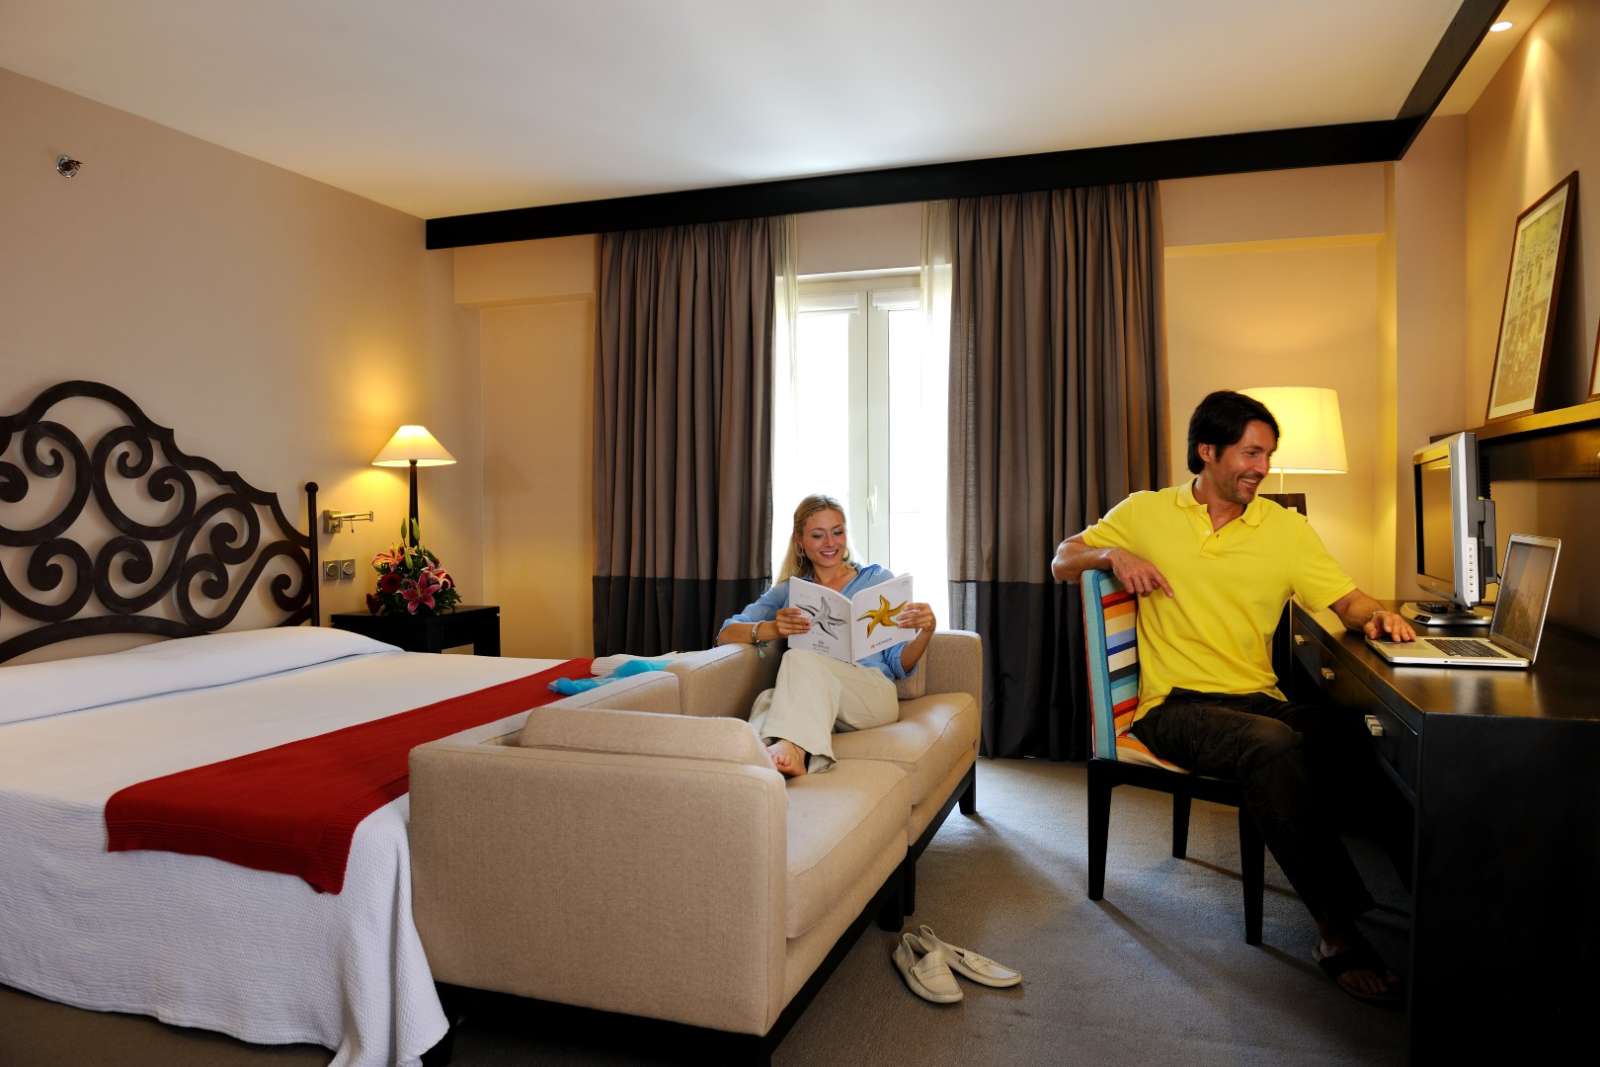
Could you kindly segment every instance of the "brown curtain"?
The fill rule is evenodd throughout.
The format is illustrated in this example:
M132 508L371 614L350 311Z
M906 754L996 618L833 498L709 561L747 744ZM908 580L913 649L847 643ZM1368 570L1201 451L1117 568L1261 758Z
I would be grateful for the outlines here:
M771 512L771 381L775 264L784 227L780 219L750 220L601 235L599 265L594 459L597 548L594 583L594 637L596 653L654 653L709 647L721 620L755 598L769 584Z
M1164 333L1162 323L1162 253L1158 188L1154 182L958 200L953 203L949 525L953 624L982 634L987 663L981 749L989 756L1082 759L1087 755L1088 724L1078 587L1055 584L1048 570L1057 542L1092 523L1129 492L1163 485L1166 465Z

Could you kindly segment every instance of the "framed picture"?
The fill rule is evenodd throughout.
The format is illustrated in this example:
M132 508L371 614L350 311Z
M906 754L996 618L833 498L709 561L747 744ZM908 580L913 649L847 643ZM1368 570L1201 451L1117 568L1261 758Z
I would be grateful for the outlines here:
M1589 399L1600 399L1600 328L1597 329L1596 347L1591 370L1591 378L1589 388Z
M1485 421L1490 422L1533 412L1539 399L1546 359L1554 331L1555 303L1560 287L1575 206L1578 176L1576 170L1523 212L1517 219Z

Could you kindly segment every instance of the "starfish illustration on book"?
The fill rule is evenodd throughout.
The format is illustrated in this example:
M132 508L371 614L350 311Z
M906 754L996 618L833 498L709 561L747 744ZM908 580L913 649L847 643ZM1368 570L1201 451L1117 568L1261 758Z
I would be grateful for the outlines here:
M847 619L834 613L832 606L825 602L817 605L800 605L801 610L810 616L813 623L824 633L831 637L838 637L837 627L847 624Z
M869 637L878 625L889 627L895 627L894 616L907 605L908 601L891 607L888 599L880 594L878 598L879 602L879 607L865 613L859 620L868 620L868 626L867 633Z

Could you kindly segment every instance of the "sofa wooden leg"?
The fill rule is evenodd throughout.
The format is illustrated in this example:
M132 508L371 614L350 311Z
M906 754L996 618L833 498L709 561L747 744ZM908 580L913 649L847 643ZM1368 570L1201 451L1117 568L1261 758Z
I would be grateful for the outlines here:
M1103 898L1104 879L1106 862L1112 783L1098 761L1090 760L1088 767L1088 842L1089 852L1088 875L1089 879L1088 898L1097 901Z
M881 890L878 897L877 922L879 929L891 932L897 932L901 930L906 912L904 903L905 895L905 870L914 866L908 858L889 878Z
M970 816L976 813L977 779L976 781L975 765L969 772L967 784L958 801L960 811L964 815Z
M1191 797L1185 793L1173 792L1172 854L1174 858L1182 859L1186 858L1188 834L1191 810Z
M916 890L916 861L908 857L903 866L901 881L901 906L905 917L915 913Z

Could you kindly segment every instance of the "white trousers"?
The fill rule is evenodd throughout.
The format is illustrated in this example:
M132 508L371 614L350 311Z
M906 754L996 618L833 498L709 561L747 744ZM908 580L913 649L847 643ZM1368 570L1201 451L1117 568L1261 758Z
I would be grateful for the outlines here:
M809 753L808 774L828 770L835 761L830 740L833 733L881 726L898 720L898 699L895 685L879 671L839 661L816 652L793 650L784 653L774 688L761 692L753 705L749 723L769 745L776 739L788 740Z

